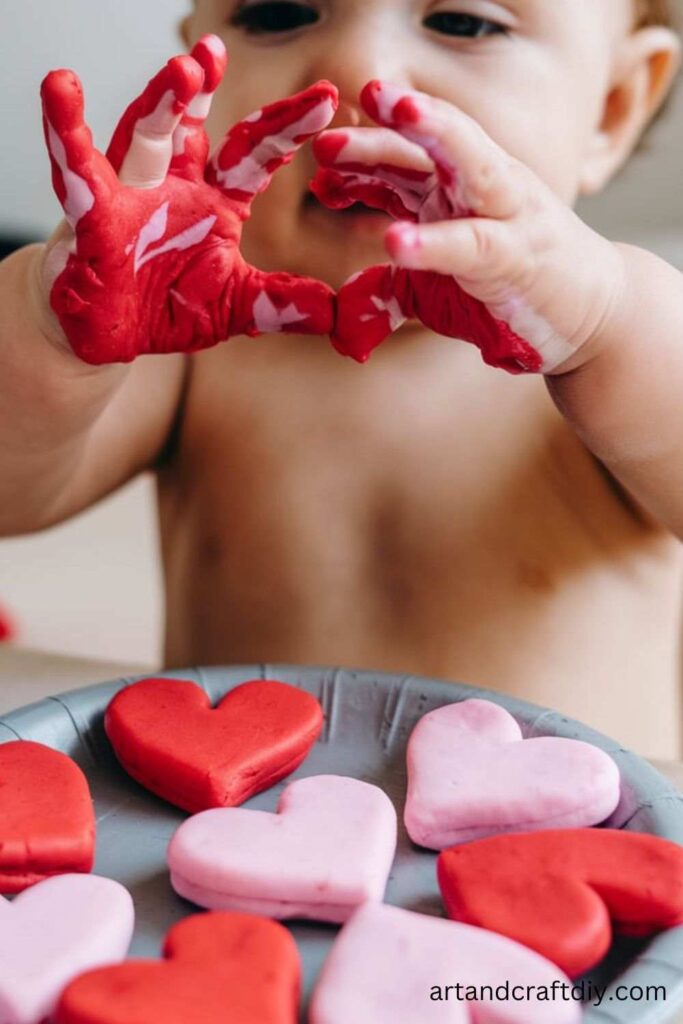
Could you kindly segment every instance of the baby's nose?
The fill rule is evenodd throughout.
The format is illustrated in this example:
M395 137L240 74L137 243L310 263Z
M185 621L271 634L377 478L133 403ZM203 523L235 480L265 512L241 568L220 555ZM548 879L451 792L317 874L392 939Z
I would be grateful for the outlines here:
M331 127L375 124L362 109L359 98L362 90L368 82L376 79L389 82L401 87L414 88L417 70L411 66L410 49L403 38L396 38L395 18L383 20L375 13L373 18L370 6L366 15L344 18L321 38L308 69L311 80L328 79L339 89L339 109Z

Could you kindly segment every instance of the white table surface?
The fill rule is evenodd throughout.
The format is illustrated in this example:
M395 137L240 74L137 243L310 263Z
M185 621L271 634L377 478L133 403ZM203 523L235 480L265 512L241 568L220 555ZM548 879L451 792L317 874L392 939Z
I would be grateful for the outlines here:
M88 660L20 649L9 645L0 647L0 715L22 706L63 691L125 676L150 674L154 671L147 665ZM683 762L652 761L655 767L674 783L678 789L683 791Z

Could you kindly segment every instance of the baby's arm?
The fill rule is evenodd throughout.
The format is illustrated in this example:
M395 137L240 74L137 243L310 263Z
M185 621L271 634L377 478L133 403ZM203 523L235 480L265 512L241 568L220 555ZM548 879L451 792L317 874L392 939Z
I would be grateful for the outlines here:
M553 399L585 443L654 519L683 536L683 275L641 249L613 244L587 227L534 173L497 146L476 122L446 102L383 83L370 83L361 97L366 111L383 128L327 131L314 144L322 168L312 187L330 206L344 206L357 199L385 209L399 220L387 232L386 243L394 265L373 268L347 283L339 293L335 344L341 351L363 360L403 319L415 317L439 333L477 343L486 361L514 372L544 372Z
M649 514L683 540L683 275L661 259L642 249L621 245L617 247L622 263L622 272L609 313L588 342L577 353L575 360L545 378L552 398L584 442Z
M55 524L94 502L154 462L164 447L183 391L184 362L181 356L154 356L131 365L92 367L75 357L50 309L42 280L44 245L25 248L0 263L0 536L25 533Z
M46 139L52 159L55 184L67 216L48 244L24 248L0 264L0 536L39 530L69 517L119 486L142 469L153 464L165 446L180 403L186 369L182 355L155 356L131 365L104 359L92 366L77 356L53 309L55 280L64 279L65 268L78 258L82 240L75 237L104 181L113 186L117 176L104 158L93 149L90 135L82 119L82 96L79 85L68 72L59 72L48 77L43 89ZM160 159L147 161L145 172L155 174L173 137L168 130L165 139L158 131L149 143ZM121 230L121 209L99 217L100 226ZM99 164L91 178L92 192L78 173L89 158ZM143 189L151 186L134 165L130 183ZM111 295L125 302L125 288ZM149 144L141 138L138 153Z
M56 191L67 218L47 247L25 249L0 266L0 535L44 528L83 508L153 462L164 448L181 400L186 363L181 354L214 345L232 335L284 331L327 335L333 324L333 292L319 281L262 271L247 264L238 249L241 228L254 199L305 141L328 124L336 108L336 89L324 82L260 110L230 130L210 163L204 123L226 66L226 52L218 37L207 36L188 55L172 59L125 112L105 156L96 149L85 121L82 88L72 71L53 71L42 84L44 127Z

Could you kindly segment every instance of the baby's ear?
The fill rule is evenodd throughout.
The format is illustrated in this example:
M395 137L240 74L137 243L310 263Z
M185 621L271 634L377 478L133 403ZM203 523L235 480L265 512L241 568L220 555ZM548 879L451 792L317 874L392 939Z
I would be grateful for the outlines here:
M628 159L648 125L667 96L681 62L681 40L675 32L665 27L647 27L629 34L622 42L615 61L614 71L603 109L601 123L597 126L585 152L580 177L581 195L590 195L600 191Z

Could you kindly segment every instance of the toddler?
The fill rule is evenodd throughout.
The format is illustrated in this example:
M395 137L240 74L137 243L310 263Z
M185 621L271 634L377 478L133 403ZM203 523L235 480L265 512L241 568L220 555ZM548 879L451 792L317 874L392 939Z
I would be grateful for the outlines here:
M324 78L339 88L339 106L329 131L276 173L247 221L240 250L250 263L271 274L286 270L339 289L351 275L388 262L402 271L376 274L384 295L376 311L396 330L364 366L341 356L314 330L242 336L192 354L156 350L132 362L86 363L73 352L50 305L50 289L72 250L70 227L62 225L47 245L22 249L0 267L0 530L5 536L47 528L99 500L145 469L155 472L166 588L165 665L267 662L357 666L481 684L574 714L643 752L675 757L679 750L683 466L683 277L655 255L601 238L571 211L577 196L599 192L627 160L672 85L679 61L679 42L664 0L197 0L181 31L189 49L208 33L221 37L230 65L218 86L206 126L214 144L233 123ZM117 165L129 188L159 188L169 160L163 156L178 120L151 126L145 159ZM374 327L366 274L342 292L360 303L354 335L352 316L334 342L365 357L359 340ZM475 312L467 340L455 338L448 297L458 285ZM477 325L518 341L518 356L493 360ZM409 198L431 215L410 218L405 181L417 182ZM368 200L331 210L317 196ZM328 190L308 187L319 166Z

